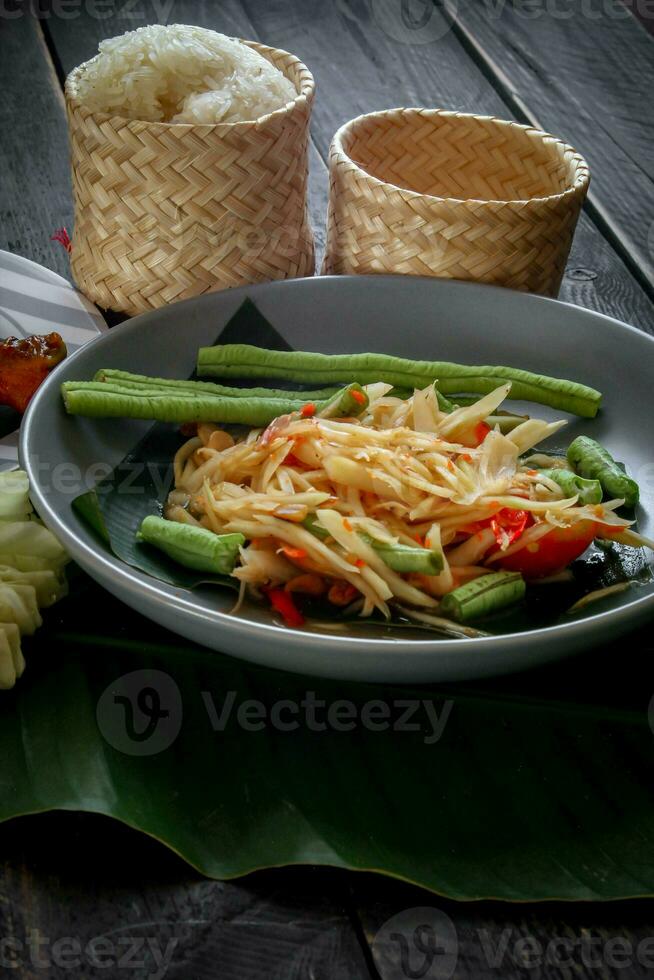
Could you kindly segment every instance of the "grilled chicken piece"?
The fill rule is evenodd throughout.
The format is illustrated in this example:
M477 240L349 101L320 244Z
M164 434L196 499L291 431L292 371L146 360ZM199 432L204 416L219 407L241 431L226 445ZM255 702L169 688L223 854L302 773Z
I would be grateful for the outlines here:
M22 339L11 337L0 341L0 405L7 405L19 412L24 412L32 396L49 372L67 356L66 344L58 333L54 332L47 335L35 335Z

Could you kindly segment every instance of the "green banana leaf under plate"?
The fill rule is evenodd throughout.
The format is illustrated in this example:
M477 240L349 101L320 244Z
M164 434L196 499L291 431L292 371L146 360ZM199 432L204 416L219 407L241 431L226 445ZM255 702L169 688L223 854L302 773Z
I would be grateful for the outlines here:
M595 900L654 894L654 850L652 804L654 736L648 723L652 651L644 634L622 653L616 678L614 650L598 650L570 663L478 685L405 688L320 680L251 666L184 643L118 602L75 569L69 598L50 611L44 628L26 646L28 670L15 690L3 693L0 714L0 819L57 808L108 814L162 841L208 877L227 878L274 865L316 864L375 871L408 880L455 899L496 898L515 901L548 899Z

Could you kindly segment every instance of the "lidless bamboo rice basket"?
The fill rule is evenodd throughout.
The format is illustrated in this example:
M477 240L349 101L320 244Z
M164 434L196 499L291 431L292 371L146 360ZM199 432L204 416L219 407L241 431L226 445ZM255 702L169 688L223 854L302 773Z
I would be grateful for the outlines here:
M494 118L440 110L397 109L361 116L345 124L336 134L330 148L330 191L326 255L323 270L327 274L397 273L474 280L554 296L558 293L578 216L587 191L589 174L586 162L571 146L539 130Z
M249 45L275 65L293 82L298 94L292 103L253 122L198 125L139 121L87 110L77 98L78 82L85 64L72 71L65 84L70 137L75 215L71 268L77 285L90 299L105 308L134 315L203 292L267 280L314 275L314 242L307 211L308 130L315 85L311 73L297 58L286 52L248 41Z

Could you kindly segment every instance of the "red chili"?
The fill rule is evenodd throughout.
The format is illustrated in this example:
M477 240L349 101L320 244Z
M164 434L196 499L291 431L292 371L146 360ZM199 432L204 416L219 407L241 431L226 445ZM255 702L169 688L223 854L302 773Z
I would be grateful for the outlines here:
M69 254L72 249L72 243L66 228L62 226L62 228L57 229L51 237L50 240L59 242Z
M300 415L305 418L310 417L314 415L316 411L316 405L313 403L306 403L300 411Z
M491 430L490 426L489 426L484 422L480 420L475 427L474 432L474 436L477 441L477 445L481 444Z
M350 393L354 400L361 404L365 404L366 400L366 397L364 393L359 391L353 388Z
M523 510L515 510L511 508L503 508L493 516L468 524L461 530L474 535L488 527L492 528L499 548L505 543L505 534L510 545L521 536L525 529L533 523L533 519L529 513Z
M530 520L530 516L528 512L523 510L513 510L509 508L504 508L496 515L491 520L490 525L498 545L501 548L504 544L507 547L515 541L522 535Z
M293 601L291 594L279 588L269 588L267 587L262 590L267 597L273 607L283 618L287 626L292 627L299 627L303 625L305 621L304 617Z

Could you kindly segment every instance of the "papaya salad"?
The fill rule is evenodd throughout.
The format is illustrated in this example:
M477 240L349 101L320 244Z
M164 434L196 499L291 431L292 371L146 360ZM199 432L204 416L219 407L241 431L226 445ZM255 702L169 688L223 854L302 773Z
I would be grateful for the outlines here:
M174 482L159 513L148 515L137 530L144 547L154 546L179 563L200 572L229 576L239 587L237 610L247 595L267 602L288 627L301 627L316 601L336 615L391 620L398 617L458 635L475 635L469 625L523 600L529 584L556 581L596 541L654 549L654 543L635 531L633 515L639 496L638 486L603 446L588 436L577 436L562 454L539 448L566 425L565 419L550 421L506 411L506 399L528 400L591 419L598 412L601 394L585 385L506 367L473 367L440 362L413 361L381 354L330 355L267 350L240 344L201 348L198 358L198 376L327 386L305 390L264 387L234 387L203 380L175 381L106 369L91 380L62 385L67 412L94 417L127 417L181 423L184 440L173 457Z

